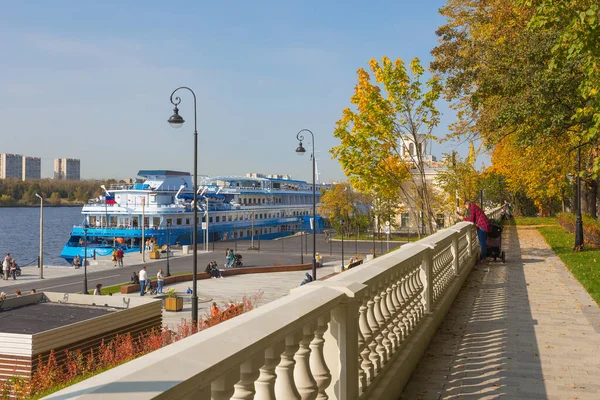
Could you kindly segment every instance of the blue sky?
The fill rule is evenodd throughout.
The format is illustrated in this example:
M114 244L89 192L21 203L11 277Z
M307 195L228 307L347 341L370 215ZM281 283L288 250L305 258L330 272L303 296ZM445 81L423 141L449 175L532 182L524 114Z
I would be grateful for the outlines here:
M191 86L198 97L199 173L213 175L237 175L249 172L291 174L294 178L310 180L310 159L295 156L296 134L302 127L313 130L321 181L344 180L343 171L328 151L338 143L331 132L353 93L357 68L366 67L369 59L385 56L407 60L416 56L427 63L432 59L429 53L436 43L435 29L445 21L437 12L444 1L303 1L210 1L96 1L39 1L3 2L0 18L0 93L0 153L15 153L42 157L43 176L51 176L54 157L80 158L82 178L133 178L139 169L171 169L193 171L193 104L191 94L181 93L180 113L188 122L176 131L165 122L172 113L169 95L179 85ZM436 134L443 136L455 115L443 104L439 104L444 116ZM453 149L449 144L434 144L433 154L438 156Z

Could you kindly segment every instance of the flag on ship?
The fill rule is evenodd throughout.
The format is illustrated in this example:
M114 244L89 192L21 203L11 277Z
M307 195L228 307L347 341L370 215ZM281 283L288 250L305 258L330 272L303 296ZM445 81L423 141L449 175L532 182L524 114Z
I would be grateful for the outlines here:
M117 204L117 203L114 196L108 195L106 195L105 198L105 203L108 204Z

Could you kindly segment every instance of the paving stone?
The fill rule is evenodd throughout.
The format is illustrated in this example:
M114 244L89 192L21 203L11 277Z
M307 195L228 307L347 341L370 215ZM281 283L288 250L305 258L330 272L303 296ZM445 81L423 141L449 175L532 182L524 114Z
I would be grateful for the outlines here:
M411 381L400 398L405 399L433 398L418 396L419 392L428 396L438 391L441 382L446 382L438 398L443 399L459 398L464 399L547 399L600 399L600 363L596 360L600 350L600 308L573 277L536 230L529 227L508 226L504 231L502 246L506 253L507 263L493 263L476 265L468 278L416 371L417 381ZM439 365L450 366L450 371L439 371Z

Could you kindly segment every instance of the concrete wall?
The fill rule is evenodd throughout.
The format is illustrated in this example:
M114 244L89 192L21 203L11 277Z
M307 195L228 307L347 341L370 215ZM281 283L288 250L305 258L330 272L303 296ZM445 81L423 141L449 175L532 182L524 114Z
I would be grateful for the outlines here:
M10 313L10 308L32 304L42 301L79 305L95 305L117 308L116 312L57 328L34 334L22 334L0 333L0 383L5 379L15 375L30 377L40 358L45 361L53 349L59 364L65 357L65 350L74 351L79 349L83 352L98 348L102 340L111 341L115 336L130 333L134 336L149 329L162 327L162 304L160 300L140 298L129 298L106 296L98 296L78 294L45 292L8 299L0 305L4 312Z

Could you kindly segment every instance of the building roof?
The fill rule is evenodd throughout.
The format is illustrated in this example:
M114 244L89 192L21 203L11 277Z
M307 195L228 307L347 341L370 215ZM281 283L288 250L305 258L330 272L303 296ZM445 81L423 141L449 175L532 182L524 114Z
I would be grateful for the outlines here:
M155 176L190 176L190 172L185 172L169 170L140 170L137 174L137 175L142 177Z

